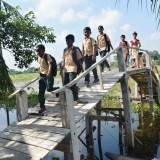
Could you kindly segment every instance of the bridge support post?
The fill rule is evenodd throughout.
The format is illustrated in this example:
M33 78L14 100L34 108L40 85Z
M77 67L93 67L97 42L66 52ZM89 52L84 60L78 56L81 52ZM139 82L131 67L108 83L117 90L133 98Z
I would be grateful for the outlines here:
M153 91L152 78L151 69L147 69L147 73L148 85L148 89L149 99L150 109L152 116L154 116L154 112L153 99Z
M67 112L66 108L67 108L66 100L66 96L64 91L63 91L61 92L60 93L60 103L61 111L62 123L63 127L68 128L69 128L69 125Z
M20 121L21 121L27 118L28 116L28 99L26 91L23 90L21 91L16 95L16 99L17 111L17 120Z
M86 125L86 138L87 150L89 154L88 157L89 160L94 160L95 159L94 156L94 147L93 134L92 119L92 115L89 114L91 113L87 114L85 117Z
M120 48L117 53L117 55L119 70L121 72L125 72L124 77L123 75L122 79L120 83L121 83L122 96L123 100L124 114L125 120L126 134L126 138L127 150L129 150L133 148L134 146L134 136L132 126L131 108L130 99L128 83L128 76L126 70L126 66L124 60L123 51L122 53L122 48Z
M69 127L71 131L71 140L72 146L73 156L73 160L80 160L80 156L79 147L78 138L76 126L75 119L75 115L73 103L73 97L72 93L70 89L66 88L65 91L66 97L67 111L68 117Z
M104 88L102 76L101 66L99 64L98 66L98 70L99 76L100 86L101 90L104 90Z
M158 97L157 98L159 106L160 104L160 81L157 82L157 88L156 86L157 91L157 95Z

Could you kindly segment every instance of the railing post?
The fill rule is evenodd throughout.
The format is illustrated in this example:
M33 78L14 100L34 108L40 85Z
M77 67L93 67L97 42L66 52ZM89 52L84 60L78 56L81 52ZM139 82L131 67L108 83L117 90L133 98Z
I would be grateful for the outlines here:
M147 68L151 69L152 68L151 63L151 58L149 52L148 52L146 53L145 54L146 66Z
M128 150L133 148L134 146L134 136L132 126L132 121L131 110L130 97L128 85L128 76L126 71L126 67L124 59L124 54L123 56L122 48L120 48L119 50L118 48L117 55L119 70L121 72L125 72L124 76L121 81L120 83L121 83L122 96L123 100L124 113L126 128L126 142L128 149Z
M149 99L150 109L152 116L154 116L154 112L153 99L153 90L152 77L151 69L147 69L147 73L148 85L148 89Z
M17 120L20 121L21 121L27 118L28 116L28 99L26 91L23 90L21 91L16 95L16 99L17 111Z
M60 100L60 104L61 112L62 122L62 126L66 128L69 128L69 124L68 120L67 109L66 98L65 91L63 91L59 93L60 97L59 96Z
M71 90L67 88L65 88L66 99L67 107L67 111L68 115L69 125L71 132L71 138L72 144L73 156L74 160L80 160L79 146L78 141L77 131L76 126L75 119L75 115L73 103L73 96Z
M160 104L160 81L157 82L157 88L156 86L157 91L157 95L158 97L157 98L159 106Z
M104 90L104 88L102 76L101 65L99 63L98 67L98 71L99 77L100 86L101 90Z

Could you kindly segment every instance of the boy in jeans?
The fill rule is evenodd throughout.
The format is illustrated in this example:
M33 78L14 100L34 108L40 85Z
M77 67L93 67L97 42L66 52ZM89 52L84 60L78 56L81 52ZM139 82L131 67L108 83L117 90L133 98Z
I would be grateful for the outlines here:
M45 46L42 44L40 44L36 47L36 51L38 56L38 62L40 66L36 68L34 68L34 71L38 71L40 72L39 85L39 92L38 96L39 98L40 108L39 113L43 113L46 109L45 104L45 91L47 87L47 91L50 92L59 88L60 87L53 87L54 83L54 78L51 72L51 69L52 65L51 67L52 60L50 56L51 55L47 55L47 62L44 57L45 57Z
M99 34L97 37L97 41L99 52L102 59L105 55L106 57L107 52L111 51L110 50L110 46L113 51L113 47L112 45L109 36L104 33L104 29L103 26L99 26L98 28ZM111 69L110 66L107 60L106 60L102 62L101 65L102 72L104 71L104 67L106 66L110 72Z
M75 40L74 35L70 34L66 36L66 40L67 48L65 48L63 55L63 60L62 69L63 69L65 73L64 74L64 85L68 84L70 82L76 78L77 74L77 66L74 60L73 54L73 50L76 49L76 57L80 67L81 67L82 72L83 71L83 67L80 58L81 60L82 56L78 48L74 46L73 47L74 40L74 38ZM73 101L74 99L73 105L77 105L80 102L78 98L78 91L76 85L76 84L69 88L72 90L73 97Z
M92 38L90 37L91 31L90 27L85 27L83 31L84 33L85 38L84 39L82 43L82 52L84 59L85 66L85 70L86 70L92 66L96 61L96 52L95 54L96 47L95 49L96 45L96 41ZM94 76L94 80L93 83L95 83L99 81L97 73L97 69L96 68L92 70ZM85 77L85 83L88 87L90 80L90 76L88 73Z

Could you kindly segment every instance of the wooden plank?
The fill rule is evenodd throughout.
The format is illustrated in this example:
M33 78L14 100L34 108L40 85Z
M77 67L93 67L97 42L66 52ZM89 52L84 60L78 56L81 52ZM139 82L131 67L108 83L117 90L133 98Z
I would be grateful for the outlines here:
M120 122L125 122L124 118L120 117L115 117L107 116L93 115L92 114L92 119L95 120L100 120L107 121Z
M79 94L80 96L80 94L85 95L98 95L102 96L106 94L103 92L98 92L100 91L95 92L89 91L81 91L80 89Z
M141 73L145 73L147 68L137 68L139 69L135 69L127 70L127 73L130 77L132 75L136 75Z
M141 160L143 159L129 157L116 154L110 152L106 152L105 155L106 157L112 160Z
M13 134L13 135L15 134L19 135L32 137L37 138L35 137L40 138L44 140L49 140L55 142L60 142L67 134L62 133L64 132L60 133L55 133L47 131L43 131L43 130L40 131L36 131L32 129L24 128L19 129L18 126L17 128L13 128L9 130L6 130L3 132L0 133L0 136L2 136L1 138L3 138L3 133L4 134L14 133ZM68 132L69 134L69 131ZM2 135L1 134L2 133Z
M40 158L36 156L32 157L30 155L26 154L16 151L6 148L0 147L0 160L40 160Z
M22 125L12 126L12 125L6 128L4 131L10 131L20 129L20 130L27 129L32 129L34 131L43 131L57 134L68 135L70 131L70 130L63 128L52 126L45 126L47 125L42 126L34 124L28 125L24 124Z
M20 152L26 154L30 155L31 156L35 156L41 158L43 158L49 151L47 149L41 148L34 146L21 143L13 141L12 141L5 139L0 138L0 147L8 148L9 149Z
M51 150L57 146L58 145L58 141L55 141L54 138L59 136L57 133L56 137L54 134L51 134L51 136L53 135L54 137L50 137L47 133L48 132L43 132L41 135L35 134L35 131L32 135L32 131L30 136L20 134L9 132L1 132L0 134L0 138L2 139L6 139L11 141L15 141L16 144L17 142L29 145L35 146L41 148L48 149L46 150ZM59 135L62 137L59 139L59 142L64 139L64 136ZM44 136L47 139L43 139ZM37 135L37 137L34 136Z

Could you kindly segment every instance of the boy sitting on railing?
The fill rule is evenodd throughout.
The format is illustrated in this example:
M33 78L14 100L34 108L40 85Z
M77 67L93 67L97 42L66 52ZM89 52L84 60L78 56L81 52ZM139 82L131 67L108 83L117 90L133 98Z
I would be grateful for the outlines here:
M62 66L61 66L64 71L64 77L63 84L65 85L67 84L76 78L78 69L78 66L80 66L82 73L83 71L83 67L81 61L82 55L78 47L73 46L74 40L75 40L74 35L70 34L66 36L66 40L67 48L64 49L63 56L63 61ZM73 100L74 100L73 104L74 106L78 104L80 102L78 96L78 91L75 83L74 85L69 88L72 90L73 96Z

